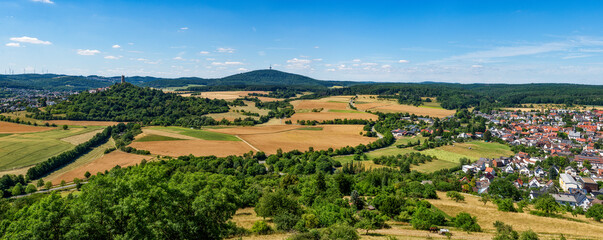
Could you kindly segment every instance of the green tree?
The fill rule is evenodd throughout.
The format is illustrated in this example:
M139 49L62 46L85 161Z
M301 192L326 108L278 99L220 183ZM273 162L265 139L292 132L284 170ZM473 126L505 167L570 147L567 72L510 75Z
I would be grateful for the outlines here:
M551 195L547 194L545 194L536 199L534 207L538 210L539 210L543 212L548 216L548 215L557 213L559 210L559 205Z
M52 188L52 182L49 181L45 183L45 189L47 189L47 190Z
M277 230L289 231L290 230L294 228L297 223L301 219L300 216L290 213L283 213L276 215L273 219L273 220L276 225Z
M531 229L529 230L521 233L519 240L538 240L538 234L533 231Z
M351 195L350 199L352 204L357 210L361 210L364 208L365 204L364 200L359 194L356 190L353 190L351 194Z
M359 240L360 238L355 228L349 226L340 224L337 224L332 226L325 230L323 234L323 238L321 239L327 239L348 240Z
M385 221L383 217L384 216L379 215L377 212L368 210L362 210L359 214L361 218L359 222L355 225L356 228L360 228L366 230L366 234L368 234L370 230L380 229L381 228L385 225Z
M515 231L513 230L512 226L505 224L501 221L497 221L493 224L496 229L496 233L493 239L494 240L516 240L519 238L519 234Z
M44 182L43 179L39 179L37 182L37 187L43 187L44 186Z
M26 193L28 194L36 192L37 190L35 185L31 184L30 184L26 187L25 192Z
M460 202L465 200L465 197L458 192L454 191L448 191L446 195L447 195L447 197L455 201L456 202Z
M504 199L500 199L496 200L497 207L499 211L510 212L517 212L517 211L514 206L513 200L508 198Z
M589 218L593 218L596 221L601 221L602 218L603 220L603 205L601 204L595 204L592 206L586 211L585 216Z
M87 180L91 175L92 174L88 171L86 171L84 175Z
M15 196L21 195L23 192L23 187L21 183L18 183L12 188L11 193L14 197Z
M488 193L492 195L497 196L504 198L511 198L514 200L519 200L521 196L519 191L511 182L504 178L495 178L489 186Z
M286 213L290 213L295 215L299 215L301 211L301 208L299 204L295 199L291 198L282 190L277 190L279 191L265 193L259 200L255 208L255 212L260 216L265 217L273 217L279 214Z
M62 128L64 130L68 130L69 126L68 128L68 125L63 125Z
M445 224L445 217L442 213L438 211L433 209L420 206L415 211L412 216L412 218L410 222L413 228L417 229L426 230L433 226L437 226Z
M480 232L482 228L478 225L476 217L472 217L469 213L461 212L454 218L453 222L455 227L463 229L464 231L471 232Z
M486 194L485 194L481 196L480 201L483 202L484 206L485 205L490 201L490 196Z
M273 231L272 228L264 221L260 220L255 222L254 223L251 229L251 232L261 235L265 235L269 234Z

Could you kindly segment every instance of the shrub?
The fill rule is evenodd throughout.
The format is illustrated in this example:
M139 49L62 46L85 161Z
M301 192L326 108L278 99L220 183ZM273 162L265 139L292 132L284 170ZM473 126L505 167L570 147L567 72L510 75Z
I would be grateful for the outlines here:
M300 217L294 214L288 213L283 213L276 216L275 216L273 220L276 225L276 230L281 230L288 231L294 228L296 224L300 219Z
M464 231L473 232L477 232L481 231L481 227L478 225L476 217L473 217L469 214L464 212L460 212L454 219L454 223L455 227L463 229Z
M522 233L519 239L520 240L537 240L539 239L537 234L530 229L530 230L523 232Z
M28 194L36 192L37 190L38 189L34 186L36 185L30 184L26 187L25 192L26 193Z
M596 221L601 221L599 220L603 219L603 205L601 204L595 204L589 208L585 215L586 217L591 218L591 217Z
M259 220L254 223L251 229L251 232L261 235L264 235L269 234L272 232L272 228L271 227L267 225L265 221Z
M463 196L458 192L454 191L450 191L446 193L447 197L455 201L456 202L460 202L465 200L464 196Z
M360 239L360 238L356 230L352 227L344 225L335 225L325 230L323 234L323 239L328 239L347 240L356 240Z
M497 206L499 211L510 212L517 212L517 211L514 206L513 200L511 199L501 199L496 201Z
M495 226L496 230L496 234L493 240L517 240L519 237L518 233L512 229L512 226L505 224L504 223L500 221L496 221L493 225Z
M311 230L313 231L303 233L299 233L292 236L287 239L289 240L321 240L321 238L320 233L316 230Z

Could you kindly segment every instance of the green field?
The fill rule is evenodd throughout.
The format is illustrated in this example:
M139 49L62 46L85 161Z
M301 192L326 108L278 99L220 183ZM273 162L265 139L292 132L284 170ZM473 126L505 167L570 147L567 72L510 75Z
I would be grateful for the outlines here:
M356 110L347 110L335 109L331 109L329 110L328 111L328 112L343 113L364 113L364 112Z
M89 126L85 128L81 127L72 127L67 130L61 130L59 129L41 132L31 133L16 133L9 136L4 136L0 142L0 171L9 170L32 165L46 160L50 157L57 155L75 147L73 145L60 139L68 137L82 134L97 130L103 127Z
M168 87L162 88L162 90L171 91L185 90L186 89L189 87L195 87L206 86L204 85L194 84L190 84L186 86L176 87Z
M432 149L421 151L422 154L434 156L438 159L437 160L416 166L412 166L411 169L423 172L431 172L442 169L458 166L459 160L461 158L467 158L473 161L477 160L481 157L490 158L497 158L503 156L511 156L513 153L508 146L497 143L490 143L479 141L471 141L473 142L461 143L457 143ZM420 137L410 138L409 136L404 138L400 139L392 146L365 153L367 154L369 161L377 157L418 152L412 148L397 148L395 145L404 144L410 141L415 143L419 138L422 142L424 139ZM343 162L347 162L353 159L352 155L334 157L334 159Z
M8 136L13 134L11 133L0 133L0 138L3 137Z
M305 130L318 131L322 131L323 129L323 127L302 127L304 128L299 128L295 130Z
M185 139L176 138L165 136L150 134L136 140L137 142L141 142L160 141L172 141L179 140L183 140Z
M223 141L241 141L237 137L232 135L221 133L213 132L202 130L185 128L181 127L153 127L150 129L165 131L179 134L206 140Z

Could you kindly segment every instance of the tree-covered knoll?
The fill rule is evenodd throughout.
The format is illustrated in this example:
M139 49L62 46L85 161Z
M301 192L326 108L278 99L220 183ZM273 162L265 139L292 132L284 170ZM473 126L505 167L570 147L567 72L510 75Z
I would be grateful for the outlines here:
M33 118L44 119L94 120L119 121L134 121L159 125L164 124L171 125L180 119L190 117L195 118L210 113L214 113L227 112L229 108L227 102L223 100L214 100L203 98L197 98L183 97L175 94L165 93L159 90L138 87L128 83L124 84L117 84L106 90L96 93L83 92L75 95L71 95L68 100L52 106L47 107L46 112L38 111L33 114ZM65 114L64 117L53 116L53 114Z

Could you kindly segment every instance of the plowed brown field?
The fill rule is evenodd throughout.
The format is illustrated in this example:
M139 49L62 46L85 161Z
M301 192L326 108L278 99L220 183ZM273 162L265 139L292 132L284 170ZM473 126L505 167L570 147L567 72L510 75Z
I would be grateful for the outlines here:
M20 133L37 132L46 131L55 129L57 128L51 127L32 126L28 125L20 124L1 121L0 122L0 133Z
M192 154L196 156L205 156L214 155L219 157L223 157L231 155L241 155L254 150L245 143L241 141L215 141L198 139L196 140L163 141L139 142L134 142L129 145L135 148L149 151L153 154L176 157L186 155Z

